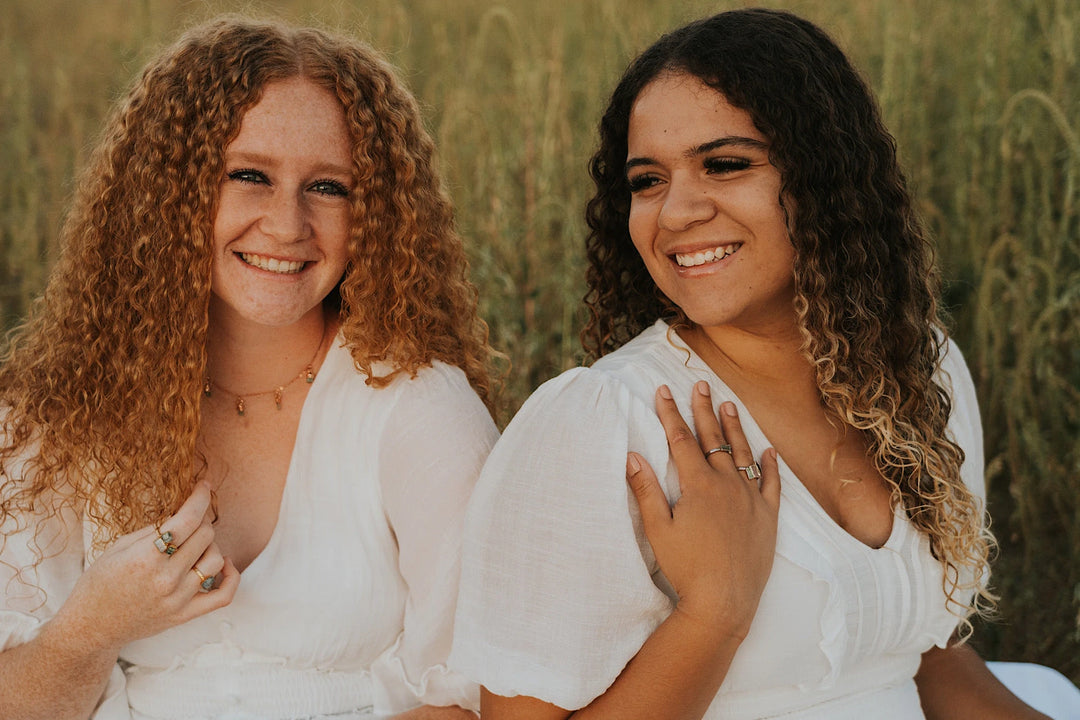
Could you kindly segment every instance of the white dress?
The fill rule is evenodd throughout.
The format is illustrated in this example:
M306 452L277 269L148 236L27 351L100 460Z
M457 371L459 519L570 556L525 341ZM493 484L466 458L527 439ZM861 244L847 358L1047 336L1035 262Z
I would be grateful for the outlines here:
M676 596L659 570L642 530L639 510L625 479L626 452L631 449L644 456L657 473L670 501L679 496L677 476L653 402L657 386L667 383L688 421L692 385L701 378L710 382L714 404L734 400L755 458L771 445L740 401L663 322L659 322L589 368L572 369L544 385L526 403L489 456L467 513L463 570L451 665L500 696L529 695L568 709L580 709L605 692L656 627L670 614ZM924 650L946 644L959 619L946 608L941 565L931 557L928 540L899 511L885 546L874 550L850 536L825 513L780 457L782 491L775 562L752 626L705 718L740 720L753 718L910 720L923 717L913 678ZM949 343L941 374L954 399L949 431L966 452L961 477L976 494L983 497L981 428L971 379L957 347Z
M399 712L421 704L479 706L476 685L447 668L460 565L461 526L468 496L498 430L460 369L436 362L413 379L399 376L385 389L367 387L346 349L335 346L329 353L305 401L277 522L268 545L243 573L239 589L231 605L124 648L94 720L194 720L198 718L281 720L299 718L371 718ZM40 564L35 577L46 596L12 578L13 569L34 562L26 546L35 530L42 542L69 537L61 521L54 520L9 537L0 560L0 650L28 641L65 600L85 563L81 518L69 514L65 519L73 533L63 553Z

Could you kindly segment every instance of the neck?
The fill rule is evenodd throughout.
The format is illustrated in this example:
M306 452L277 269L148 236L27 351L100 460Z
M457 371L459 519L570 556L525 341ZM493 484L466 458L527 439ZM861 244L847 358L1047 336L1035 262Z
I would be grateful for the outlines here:
M813 367L802 351L802 337L793 322L791 325L768 333L760 333L730 326L708 327L693 325L688 329L680 330L679 334L719 377L729 382L739 379L766 386L812 386L816 389L816 378Z
M238 318L212 306L207 337L207 374L217 383L238 394L261 392L286 383L311 362L314 354L316 369L321 360L325 337L331 330L321 307L315 308L291 325L283 327L267 327Z

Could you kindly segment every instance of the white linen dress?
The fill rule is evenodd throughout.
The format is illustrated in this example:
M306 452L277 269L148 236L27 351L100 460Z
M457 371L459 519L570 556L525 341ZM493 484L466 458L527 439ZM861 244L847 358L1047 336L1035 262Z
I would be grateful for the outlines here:
M460 369L437 362L412 379L400 376L384 389L367 387L346 349L336 346L330 350L304 404L277 523L267 546L242 574L239 589L231 605L124 648L94 720L145 720L347 718L378 718L422 704L479 706L476 684L447 669L459 573L462 521L469 494L498 430ZM86 540L91 530L75 512L10 536L0 556L0 650L29 640L63 603L84 567ZM12 578L16 569L34 562L28 544L36 531L40 543L63 552L22 575L31 585Z
M653 466L671 502L679 496L678 479L654 405L656 387L668 383L685 418L690 419L691 388L698 379L710 382L714 404L733 400L755 458L771 445L741 402L662 321L623 347L587 368L572 369L539 388L506 429L483 470L467 514L463 571L451 665L500 696L529 695L568 709L580 709L605 692L653 631L671 612L676 596L659 569L641 528L639 508L625 480L626 452L634 449ZM874 550L846 533L824 511L780 457L781 501L775 562L752 626L705 718L733 720L756 718L910 720L923 717L913 678L924 650L946 644L959 619L946 608L942 566L930 555L928 539L898 511L885 546ZM948 430L966 452L961 477L980 498L984 495L981 429L971 378L957 348L949 342L940 374L954 401Z

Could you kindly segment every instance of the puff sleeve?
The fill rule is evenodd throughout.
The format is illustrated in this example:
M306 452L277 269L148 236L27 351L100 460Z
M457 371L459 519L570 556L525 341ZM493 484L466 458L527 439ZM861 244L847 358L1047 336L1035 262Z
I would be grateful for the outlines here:
M954 341L949 340L945 346L941 364L940 380L950 394L952 402L952 414L949 420L949 430L954 440L965 451L965 458L961 468L961 476L968 489L985 504L986 498L984 467L984 452L982 428L974 383L961 351Z
M42 511L29 516L9 517L0 528L0 613L0 652L32 640L46 622L52 618L67 599L84 569L84 548L89 542L89 535L77 510L65 505L58 513L47 512L57 497L43 497L37 502ZM92 716L93 720L131 720L126 697L124 674L117 664L113 669L99 704ZM18 467L10 474L19 477ZM10 490L15 485L9 484L3 490ZM18 481L4 478L10 484Z
M397 542L399 571L408 589L401 632L394 643L373 663L371 670L375 683L375 712L398 713L420 704L457 705L470 709L479 708L478 688L473 682L446 667L446 659L450 651L460 568L462 529L466 505L482 465L498 434L492 418L459 369L438 363L411 380L404 381L401 394L387 420L379 450L379 480L385 513Z
M627 449L638 451L658 470L668 464L665 437L653 410L620 381L595 369L577 368L545 384L526 402L493 450L478 483L467 516L462 580L451 664L498 695L529 695L570 710L581 708L606 691L655 628L670 614L673 604L653 576L657 566L641 530L640 513L625 479Z

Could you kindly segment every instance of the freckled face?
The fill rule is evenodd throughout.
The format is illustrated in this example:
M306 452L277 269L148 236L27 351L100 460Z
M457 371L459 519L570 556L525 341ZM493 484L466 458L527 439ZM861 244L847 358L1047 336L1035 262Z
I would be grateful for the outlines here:
M738 326L755 332L779 324L788 329L795 320L793 266L795 256L779 201L781 174L768 160L768 140L756 128L747 112L729 104L725 98L693 75L668 73L658 77L641 91L631 111L628 132L627 179L632 192L628 232L655 283L694 322L704 327Z
M352 183L351 143L342 106L330 92L301 77L267 84L259 101L245 113L238 136L225 150L225 169L215 221L211 313L217 319L232 318L274 327L289 326L311 313L321 312L321 304L346 271Z

